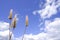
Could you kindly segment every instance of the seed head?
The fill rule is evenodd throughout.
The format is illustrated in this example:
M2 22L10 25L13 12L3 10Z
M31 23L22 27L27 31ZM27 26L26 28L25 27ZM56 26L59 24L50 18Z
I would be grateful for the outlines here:
M12 15L13 9L12 10L11 8L10 13L8 17L10 19L12 19Z
M16 26L16 24L17 16L15 15L12 21L11 25L14 29Z
M28 25L28 15L26 15L26 28Z

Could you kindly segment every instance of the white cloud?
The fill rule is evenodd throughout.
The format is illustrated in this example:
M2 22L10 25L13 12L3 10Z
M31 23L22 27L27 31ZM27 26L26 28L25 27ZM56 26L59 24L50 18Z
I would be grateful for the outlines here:
M0 22L0 40L8 40L8 36L9 30L8 31L9 25L9 23L4 22Z
M4 22L0 22L0 30L5 30L9 28L9 23Z
M0 40L8 40L9 36L9 28L8 30L9 26L9 23L5 22L0 22ZM10 33L11 33L11 32L10 31Z
M0 36L3 36L4 37L8 35L9 34L9 30L4 30L6 31L0 31Z
M1 22L0 20L0 40L9 40L9 23L5 22ZM12 38L10 39L14 40L17 40L17 37L16 39L14 35L10 30L11 35L12 33Z
M56 1L58 2L54 2L57 0L46 0L46 2L44 6L46 8L44 8L40 10L34 11L33 14L37 14L36 13L40 14L41 18L46 19L44 18L49 18L53 15L57 14L57 8L60 7L60 1L58 0Z
M45 26L49 25L51 22L50 20L45 20Z
M47 35L48 36L50 37L47 37L53 40L60 40L60 18L56 18L53 22L49 23L46 27Z

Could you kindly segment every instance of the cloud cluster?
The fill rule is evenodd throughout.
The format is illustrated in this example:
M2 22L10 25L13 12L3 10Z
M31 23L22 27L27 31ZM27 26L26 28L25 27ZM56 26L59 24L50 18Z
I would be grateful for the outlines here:
M9 40L9 23L5 22L1 22L0 20L0 40ZM12 33L12 40L15 39L14 36L14 35L10 30L10 33Z
M55 18L53 22L51 22L47 25L46 26L45 31L46 29L48 39L53 40L60 40L60 18Z
M44 30L46 32L42 32L40 33L35 35L33 34L25 34L24 36L24 40L60 40L60 18L55 18L53 21L49 20L45 20L45 24L44 22L45 27ZM43 9L35 11L32 13L34 14L38 13L40 15L41 19L44 19L49 18L53 15L57 14L58 11L57 8L60 7L60 0L46 0L46 2ZM8 36L9 30L8 29L9 23L4 22L0 22L0 40L8 40ZM13 33L12 40L22 40L22 36L21 36L17 38L14 37L14 35Z
M8 31L9 25L9 23L4 22L0 22L0 40L8 40L8 36L9 30Z
M7 30L9 27L9 23L4 22L0 22L0 31L3 30ZM1 28L1 26L2 26L2 27Z
M58 12L57 8L60 7L60 0L55 1L57 0L46 0L46 3L44 4L44 8L40 10L34 11L33 14L34 14L38 13L41 17L42 18L44 19L49 18L53 15L57 14L57 10Z
M47 21L45 24L46 28L45 29L46 32L43 32L36 35L30 34L25 34L24 36L24 40L60 40L60 18L55 18L53 22L51 22ZM0 40L8 40L8 36L9 30L4 30L6 31L0 31ZM22 38L22 36L21 36L17 38L16 39L13 35L12 38L12 40L21 40ZM48 22L48 26L47 24ZM2 27L2 26L1 25L1 27Z

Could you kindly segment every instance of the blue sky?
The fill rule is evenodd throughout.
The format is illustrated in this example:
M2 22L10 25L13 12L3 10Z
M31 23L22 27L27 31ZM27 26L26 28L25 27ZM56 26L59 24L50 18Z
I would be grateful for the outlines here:
M14 34L14 37L17 37L18 38L18 37L21 37L23 35L24 29L26 26L25 26L25 16L28 15L28 18L29 18L29 24L27 28L26 33L28 36L27 38L29 37L29 34L32 34L32 37L36 37L37 39L35 39L33 38L34 40L40 40L40 38L39 37L43 38L41 40L44 40L46 38L45 32L46 32L48 39L45 40L48 40L50 38L50 40L52 39L52 40L55 40L55 39L53 39L51 37L53 37L55 31L54 30L56 30L58 35L58 31L60 32L60 30L58 30L60 28L60 1L58 0L56 1L56 0L6 0L4 1L4 0L0 0L0 23L2 21L2 22L7 22L7 23L10 23L10 20L8 19L9 13L10 12L10 9L13 9L13 18L16 13L18 16L17 17L18 17L18 21L17 21L16 28L14 29L13 34ZM51 34L52 36L48 35ZM56 27L56 29L53 28ZM57 37L60 37L60 36L57 36ZM38 34L38 37L37 37ZM59 28L57 29L57 28ZM41 35L43 35L41 36ZM53 30L52 29L53 29ZM56 34L55 34L56 35ZM60 35L60 34L59 34ZM58 39L58 38L57 39Z
M16 27L14 31L15 36L17 36L17 37L21 35L23 35L23 33L25 26L25 16L28 15L29 19L29 25L27 29L27 33L26 31L27 34L33 33L31 34L36 34L40 32L40 30L38 26L39 24L39 19L38 21L39 16L35 15L37 16L33 15L33 11L36 10L40 9L39 8L39 4L40 0L4 0L6 1L2 0L0 2L0 21L4 21L9 22L8 16L9 14L10 9L13 9L14 13L13 11L13 16L16 14L18 14L18 19L19 19L17 23Z

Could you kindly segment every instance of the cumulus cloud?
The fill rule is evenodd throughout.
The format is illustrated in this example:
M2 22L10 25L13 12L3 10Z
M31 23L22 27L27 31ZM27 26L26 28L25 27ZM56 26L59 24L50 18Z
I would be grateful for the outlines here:
M3 30L5 30L9 28L9 23L4 22L0 22L0 31Z
M60 18L55 18L53 22L49 23L46 27L46 31L47 33L48 39L56 40L60 40Z
M12 33L12 38L10 39L15 40L18 38L15 38L14 34L10 31L9 30L9 23L5 22L1 21L3 22L0 21L0 40L9 40L9 31L11 35ZM17 20L18 22L18 17ZM16 14L15 16L17 16Z
M5 22L1 22L0 20L0 40L9 40L9 23ZM10 32L12 35L12 40L14 38L14 34L10 31Z
M33 14L37 14L36 13L40 14L41 18L45 19L48 18L49 18L53 15L57 14L57 10L58 12L57 8L60 7L60 0L55 1L57 0L46 0L46 2L43 9L34 11Z
M44 30L46 32L42 32L40 33L35 35L33 34L25 34L24 36L24 40L60 40L60 18L55 18L53 21L49 20L45 20L45 24L44 22L45 27ZM57 14L58 10L57 9L60 5L60 0L55 1L57 0L46 0L46 2L43 9L32 12L35 14L38 13L41 17L43 19L49 18L53 15ZM9 30L8 29L9 23L4 22L0 22L0 40L8 40L8 34ZM17 38L14 37L14 33L12 36L12 40L22 40L22 36L21 36ZM4 26L3 27L3 25L4 25ZM3 30L5 31L2 31Z
M9 25L9 23L5 22L0 22L0 40L8 40L8 36L9 30L8 31Z

